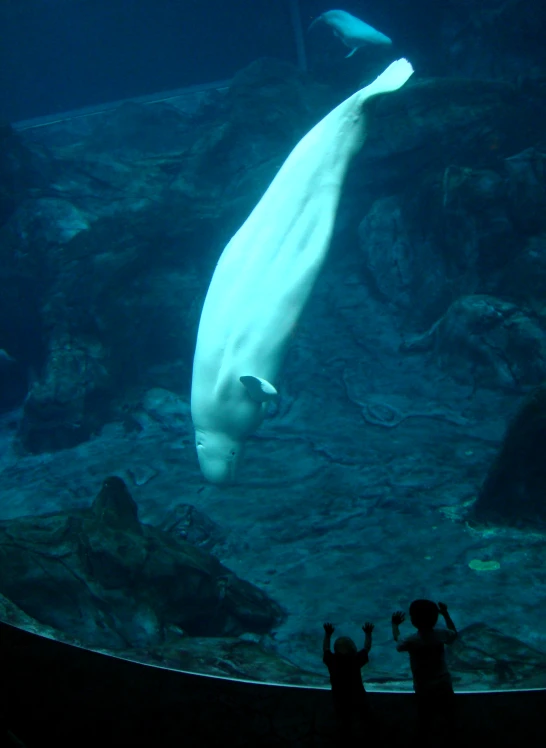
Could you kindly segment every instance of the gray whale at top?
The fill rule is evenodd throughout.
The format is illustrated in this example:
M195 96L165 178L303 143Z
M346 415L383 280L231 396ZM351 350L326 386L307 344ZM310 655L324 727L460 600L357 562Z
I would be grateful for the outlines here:
M360 48L369 45L388 45L392 44L392 40L387 36L374 28L360 19L345 11L341 10L329 10L317 17L310 25L309 30L311 30L317 23L322 22L331 27L335 36L337 37L351 50L346 57L350 57Z

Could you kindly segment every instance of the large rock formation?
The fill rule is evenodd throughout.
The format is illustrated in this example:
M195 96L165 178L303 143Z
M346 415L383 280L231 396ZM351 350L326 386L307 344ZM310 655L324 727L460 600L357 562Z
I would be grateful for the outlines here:
M472 678L473 689L487 691L524 688L542 688L546 671L546 656L543 651L523 642L508 632L494 628L486 623L474 623L460 630L458 638L454 645L446 649L446 658L451 672L454 676L455 687L467 678Z
M497 158L501 144L496 142L492 152L484 142L483 162L495 161L494 168L477 168L464 165L479 160L474 156L457 157L461 165L451 163L439 170L433 164L431 171L417 179L415 187L376 199L359 227L366 277L372 290L410 325L419 326L430 324L458 297L473 294L492 294L527 304L533 299L539 304L538 279L544 277L542 269L546 183L543 151L529 148L508 158ZM499 137L499 130L495 129L494 137Z
M0 592L38 622L57 629L89 646L113 649L154 647L159 646L172 626L190 636L238 636L246 632L265 633L283 617L279 606L253 585L240 579L203 548L182 539L179 530L169 532L139 523L137 507L122 479L114 476L107 478L89 510L65 512L1 522L0 527Z
M533 317L527 315L515 305L491 296L475 295L460 298L451 305L446 313L424 334L409 336L401 347L402 351L419 353L430 351L440 367L452 373L455 379L470 385L503 389L516 392L546 380L546 333Z
M15 364L9 367L0 365L0 413L22 403L28 387L28 366L43 358L41 339L42 332L39 309L43 278L40 246L39 241L23 248L26 239L14 224L14 216L24 208L32 193L48 189L49 174L41 169L42 163L22 142L20 138L10 125L0 122L0 286L0 349L7 351ZM35 216L33 221L39 221L39 217Z

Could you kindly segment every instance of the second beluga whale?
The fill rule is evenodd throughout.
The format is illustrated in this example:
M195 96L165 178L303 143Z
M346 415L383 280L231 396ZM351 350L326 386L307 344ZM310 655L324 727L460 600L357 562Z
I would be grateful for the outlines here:
M217 264L202 309L193 364L191 409L198 458L203 477L218 485L235 481L246 442L263 421L268 401L276 397L275 383L294 327L306 304L329 249L344 179L351 160L361 148L367 136L366 103L375 96L400 89L414 71L408 60L401 59L394 62L374 81L345 100L309 131L295 147L246 221L225 248Z
M340 39L351 51L345 57L350 57L360 48L369 45L391 45L392 41L389 37L358 18L347 12L342 10L331 10L325 12L316 18L310 25L309 30L311 30L317 23L322 22L331 27L334 35Z

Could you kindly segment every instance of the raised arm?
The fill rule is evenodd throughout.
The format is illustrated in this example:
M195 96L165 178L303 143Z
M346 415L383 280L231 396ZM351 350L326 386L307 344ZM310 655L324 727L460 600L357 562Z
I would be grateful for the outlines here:
M323 652L331 652L331 637L334 631L334 626L330 623L324 623L323 626L325 633L323 641Z
M400 624L404 622L405 618L405 614L401 611L397 611L392 614L391 620L392 626L392 632L395 642L399 642L398 641L400 637L400 632L399 628Z
M371 649L372 645L372 633L375 625L367 621L362 627L365 634L364 650L368 653Z
M438 608L440 615L442 615L448 629L457 634L457 630L448 612L447 606L445 603L439 602L438 604Z

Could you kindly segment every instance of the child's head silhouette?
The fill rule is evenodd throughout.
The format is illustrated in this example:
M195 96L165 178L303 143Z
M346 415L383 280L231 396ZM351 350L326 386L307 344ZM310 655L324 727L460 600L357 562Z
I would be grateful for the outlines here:
M437 604L431 600L423 599L413 600L410 606L409 611L412 624L419 630L423 630L432 629L437 622L439 613Z
M357 648L353 640L349 637L342 636L336 639L334 646L334 652L338 654L343 654L343 655L357 652Z

